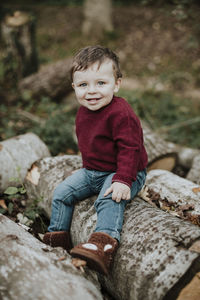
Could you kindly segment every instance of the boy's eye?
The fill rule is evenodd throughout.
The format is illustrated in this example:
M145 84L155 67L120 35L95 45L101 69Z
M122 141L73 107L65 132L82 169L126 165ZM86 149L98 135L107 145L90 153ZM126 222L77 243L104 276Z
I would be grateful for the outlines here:
M86 83L82 83L78 85L81 87L84 87L88 85Z
M104 85L106 83L103 81L98 81L98 85Z

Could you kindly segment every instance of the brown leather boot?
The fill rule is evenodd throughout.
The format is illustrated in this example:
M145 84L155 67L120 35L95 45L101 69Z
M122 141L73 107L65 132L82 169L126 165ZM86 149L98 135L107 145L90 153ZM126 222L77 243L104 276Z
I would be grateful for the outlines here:
M61 247L68 251L72 248L71 238L70 237L70 233L65 231L57 231L55 232L49 232L45 233L44 238L43 236L43 241L44 243L53 247Z
M86 261L88 266L89 267L103 274L108 275L110 269L113 261L114 256L118 247L118 241L107 234L102 232L94 232L90 237L87 243L82 243L76 246L72 249L71 249L70 253L73 257L77 257L81 259Z

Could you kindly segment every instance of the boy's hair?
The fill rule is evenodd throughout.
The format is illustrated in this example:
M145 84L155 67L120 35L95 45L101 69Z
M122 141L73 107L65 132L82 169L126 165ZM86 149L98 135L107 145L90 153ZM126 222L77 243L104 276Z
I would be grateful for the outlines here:
M85 70L95 62L99 62L99 67L104 60L108 59L112 60L113 64L113 68L116 80L117 79L122 77L122 72L121 74L119 63L119 59L115 53L108 48L102 46L96 45L98 46L90 46L80 49L75 55L72 63L71 72L71 79L73 82L73 76L76 71L80 71Z

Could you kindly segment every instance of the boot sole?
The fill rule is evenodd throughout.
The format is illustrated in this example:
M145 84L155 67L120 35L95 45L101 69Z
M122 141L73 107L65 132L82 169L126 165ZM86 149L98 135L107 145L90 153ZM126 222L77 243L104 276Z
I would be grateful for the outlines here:
M102 274L107 275L108 275L108 271L107 269L101 260L94 254L83 249L78 248L70 250L70 253L72 256L73 257L79 258L86 261L89 268L94 270Z

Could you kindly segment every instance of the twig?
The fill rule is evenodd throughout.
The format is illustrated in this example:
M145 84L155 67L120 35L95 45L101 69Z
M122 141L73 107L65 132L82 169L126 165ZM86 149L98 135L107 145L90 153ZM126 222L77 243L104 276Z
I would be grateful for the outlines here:
M180 122L179 123L168 126L161 127L161 128L155 131L159 132L166 132L170 130L175 129L189 125L190 125L200 122L200 117L198 117L184 121Z
M20 115L30 120L40 124L42 125L45 124L46 120L35 115L33 115L33 114L23 110L19 109L17 109L18 116L19 115Z

